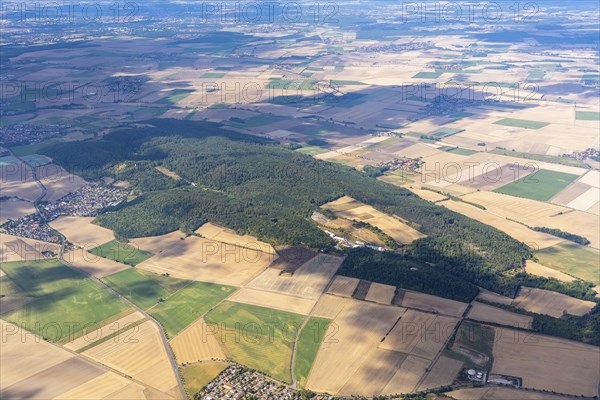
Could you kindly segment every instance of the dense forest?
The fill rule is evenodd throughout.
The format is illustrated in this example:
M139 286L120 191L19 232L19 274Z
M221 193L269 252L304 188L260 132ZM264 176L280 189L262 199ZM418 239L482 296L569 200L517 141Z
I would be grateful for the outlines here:
M453 294L444 296L465 299L472 298L476 293L473 284L510 296L515 296L518 286L526 282L531 285L587 297L591 292L586 284L574 289L558 282L532 277L523 272L524 261L532 256L531 249L496 229L419 198L409 191L377 180L351 168L315 159L284 147L270 140L228 131L213 123L162 119L149 121L145 125L117 131L94 141L49 144L41 151L69 170L88 179L96 179L108 175L120 180L128 180L141 195L111 212L99 216L96 222L123 237L137 237L162 234L178 229L190 233L208 220L275 244L304 245L313 248L329 249L334 243L310 218L310 214L322 205L343 195L348 195L385 213L398 216L429 237L413 242L402 255L394 254L382 256L376 262L389 265L387 272L375 266L362 267L350 257L342 270L372 281L401 281L409 276L404 273L407 265L418 264L415 268L430 272L423 276L422 290L437 293L442 282L456 282ZM180 180L169 178L156 170L157 165L179 174Z

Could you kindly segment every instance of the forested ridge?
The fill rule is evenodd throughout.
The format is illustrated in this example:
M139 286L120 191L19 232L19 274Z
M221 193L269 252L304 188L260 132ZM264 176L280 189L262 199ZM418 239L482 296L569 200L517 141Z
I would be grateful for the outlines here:
M587 284L581 284L574 289L554 280L529 276L522 272L523 261L533 256L530 248L496 229L419 198L407 190L379 181L351 168L319 160L290 150L270 140L225 130L215 123L161 119L148 121L148 126L120 130L95 141L63 143L55 143L44 148L42 152L70 170L89 179L109 175L121 180L128 180L142 195L112 212L99 216L96 222L124 237L137 237L163 234L178 229L190 233L208 220L275 244L291 244L326 249L333 245L330 238L310 219L311 213L323 204L347 195L390 215L397 215L428 236L405 248L403 254L387 253L382 256L369 252L355 254L357 258L349 257L342 270L362 278L402 286L408 264L429 274L420 274L425 281L421 290L446 297L467 300L477 294L476 285L513 297L525 276L529 286L549 288L581 297L589 297L592 293ZM178 174L182 179L177 181L158 172L155 166L162 166Z

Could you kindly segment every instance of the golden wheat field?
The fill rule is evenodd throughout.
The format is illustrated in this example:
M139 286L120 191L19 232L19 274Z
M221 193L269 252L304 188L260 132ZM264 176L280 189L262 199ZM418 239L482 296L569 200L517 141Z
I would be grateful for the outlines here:
M503 309L478 302L473 302L468 314L467 313L467 318L481 322L489 322L512 327L517 328L531 329L533 321L533 317L519 314L504 310Z
M219 338L217 335L218 329L207 325L203 318L200 318L169 341L177 360L178 364L183 364L216 359L222 360L227 358L221 347Z
M346 297L352 297L353 294L360 281L359 279L337 275L334 279L329 288L327 293L332 294L339 296Z
M50 226L58 231L66 237L68 241L78 246L88 250L108 242L114 239L114 233L110 230L94 224L91 222L95 219L92 217L81 217L63 216L49 223Z

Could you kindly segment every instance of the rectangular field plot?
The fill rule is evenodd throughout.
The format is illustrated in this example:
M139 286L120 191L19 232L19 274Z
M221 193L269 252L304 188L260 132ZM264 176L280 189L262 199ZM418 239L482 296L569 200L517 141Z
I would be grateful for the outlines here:
M451 385L458 375L463 365L463 361L456 360L442 355L433 366L426 374L423 380L416 389L419 391L438 388L445 386Z
M306 324L300 333L296 347L296 353L294 359L294 373L300 387L304 387L316 356L328 330L331 320L323 318L311 317Z
M137 246L126 243L123 243L116 240L114 240L89 250L90 253L95 255L101 257L116 261L127 265L134 266L144 261L152 256L153 254L139 249Z
M427 294L408 290L402 290L402 293L397 298L401 299L400 306L408 308L414 308L416 309L443 315L458 317L462 316L468 305L468 304L461 302Z
M489 322L512 327L519 328L531 329L533 317L519 314L504 310L500 308L477 302L474 302L467 316L468 318L482 322Z
M542 265L578 278L600 284L600 276L598 270L598 264L600 257L600 250L568 242L563 242L551 247L543 249L536 253L536 257Z
M517 180L494 190L494 192L536 200L545 201L549 200L579 177L576 175L553 171L545 170L540 170L526 177Z
M527 120L511 118L505 118L498 121L494 122L494 124L506 126L537 130L546 126L550 124L549 123Z
M169 342L179 365L193 362L206 361L214 359L225 359L226 356L221 346L218 336L214 333L218 331L207 325L203 318L200 318L181 332Z
M291 377L290 365L293 346L297 336L297 331L304 320L304 316L256 306L229 302L223 302L205 315L206 323L218 329L218 337L228 357L248 367L256 369L284 382L291 382Z
M32 297L34 300L4 315L3 318L13 323L21 325L35 333L47 337L49 341L62 342L71 340L79 335L86 324L100 324L112 319L117 319L126 313L130 312L130 308L122 301L94 282L56 260L44 260L32 262L15 262L2 264L2 268L10 280L16 284L23 292L23 296ZM66 322L78 323L71 331L71 336L65 324ZM50 324L56 328L50 329Z
M549 315L556 318L561 318L566 313L572 315L582 316L591 311L596 303L589 301L580 300L566 295L551 291L541 289L522 287L518 295L513 301L512 306L524 309L531 312Z
M265 307L272 308L277 310L290 312L304 315L308 315L316 303L316 300L299 297L276 292L273 292L248 288L241 288L227 299L228 301Z
M72 243L76 245L87 249L101 245L110 241L114 240L114 233L110 230L91 223L94 217L77 217L63 216L51 222L50 226L58 231L62 234Z
M600 112L584 111L576 111L576 120L593 121L600 121Z
M224 370L228 367L228 364L224 362L211 362L188 366L183 369L182 373L185 383L186 390L190 398L194 398L194 395L203 388L215 378Z
M377 283L371 283L369 290L364 300L370 301L381 304L391 304L395 294L396 288L395 286L386 285Z

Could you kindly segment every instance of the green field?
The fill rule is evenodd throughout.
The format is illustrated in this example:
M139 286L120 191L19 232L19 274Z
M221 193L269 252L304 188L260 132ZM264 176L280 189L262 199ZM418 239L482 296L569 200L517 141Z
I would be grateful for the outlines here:
M193 90L187 89L176 89L171 91L169 95L155 102L155 103L160 104L172 104L184 99L192 93L193 93Z
M440 77L444 72L445 71L428 72L422 71L413 76L412 78L417 79L435 79Z
M576 114L576 120L577 120L600 121L600 112L584 111L577 111Z
M490 153L503 155L546 162L558 164L578 167L585 168L589 168L583 161L572 158L556 156L548 155L543 155L531 153L520 152L498 148L496 148L492 150L491 149Z
M3 319L23 326L27 329L54 342L67 342L78 336L85 328L93 325L99 327L131 311L125 303L90 279L56 260L41 260L30 262L11 262L2 264L2 269L6 274L2 281L1 289L21 293L12 293L35 298L34 300L20 308L3 315ZM69 324L77 324L69 328Z
M296 150L296 151L303 154L314 155L316 155L328 152L328 150L315 146L305 146L303 147Z
M152 256L152 253L140 250L138 247L127 243L123 243L116 240L113 240L89 251L89 252L97 256L113 260L127 265L134 266L144 261Z
M220 79L224 77L225 75L225 73L221 73L209 72L204 74L199 78L212 79Z
M437 138L443 138L457 134L463 131L464 131L464 129L460 129L445 127L443 127L431 133L431 136L435 136Z
M215 324L221 327L221 337L225 339L223 343L228 357L242 364L265 373L284 382L291 382L291 375L290 366L293 347L297 334L297 330L301 325L305 317L301 315L257 306L228 302L224 302L206 314L205 319L208 324Z
M536 130L544 127L550 124L549 123L527 120L511 118L505 118L498 121L494 122L494 124L499 125L529 129L533 129Z
M444 146L437 149L440 150L455 154L469 156L477 153L477 151L451 146Z
M578 175L546 170L539 170L532 174L494 190L494 192L525 198L542 201L547 201L578 178Z
M202 389L228 367L227 362L209 362L187 366L181 370L185 388L190 398L194 398L195 394Z
M298 340L294 362L294 371L295 377L300 387L304 387L310 371L331 320L323 318L311 317L301 332Z
M211 308L233 292L236 288L216 284L183 280L163 276L132 268L103 278L103 281L123 295L132 302L149 313L163 326L168 337L173 337L187 326L197 319Z
M541 250L535 254L541 264L548 267L565 273L583 280L590 281L596 284L600 284L600 274L598 267L600 260L600 250L568 242L564 242Z
M347 80L331 80L330 83L330 85L335 86L353 86L366 85L365 83L357 81Z

